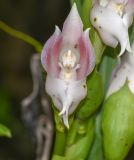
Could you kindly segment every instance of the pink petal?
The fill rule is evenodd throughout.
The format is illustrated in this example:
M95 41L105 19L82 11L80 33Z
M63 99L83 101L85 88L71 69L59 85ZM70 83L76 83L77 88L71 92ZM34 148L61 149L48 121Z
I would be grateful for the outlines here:
M126 11L130 12L130 11L134 12L134 0L128 0L127 6L126 7Z
M59 74L59 69L60 71L58 64L59 59L59 55L61 44L61 33L60 29L56 26L54 34L49 38L44 47L41 54L41 62L43 66L47 73L48 73L53 76L56 76L56 78Z
M134 0L128 0L128 4L134 8Z
M92 72L93 69L95 65L95 55L94 50L91 43L89 39L89 29L87 29L83 34L79 41L80 58L80 69L78 71L78 79L82 79L83 78Z
M75 45L80 37L81 37L83 30L83 24L80 17L77 9L76 4L74 4L69 14L64 23L62 32L63 34L62 33L63 37L63 44L68 44Z

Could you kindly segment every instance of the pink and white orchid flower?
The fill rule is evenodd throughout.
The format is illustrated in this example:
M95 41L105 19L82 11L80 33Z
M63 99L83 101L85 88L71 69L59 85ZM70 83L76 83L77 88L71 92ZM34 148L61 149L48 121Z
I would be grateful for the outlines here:
M131 54L126 52L121 59L115 70L112 78L111 83L108 90L107 94L107 98L109 96L120 89L125 84L126 80L127 80L130 91L134 94L134 44L133 42L132 48L132 52Z
M89 39L89 28L83 32L83 25L80 17L78 13L76 5L74 4L67 18L64 23L62 33L60 29L56 26L54 34L49 38L44 47L42 51L41 57L41 61L43 66L47 73L46 83L45 87L47 92L52 98L54 104L60 112L59 115L62 115L63 121L67 128L69 128L68 117L71 113L73 113L76 108L81 100L85 98L87 92L86 83L86 78L92 71L95 65L95 56L93 48Z
M118 45L118 41L119 42L121 46L121 50L119 54L120 55L122 55L126 49L129 52L131 52L130 42L129 40L128 29L131 25L133 20L134 12L134 0L94 0L94 3L93 8L91 12L91 16L90 17L92 25L97 29L102 39L105 44L114 48Z

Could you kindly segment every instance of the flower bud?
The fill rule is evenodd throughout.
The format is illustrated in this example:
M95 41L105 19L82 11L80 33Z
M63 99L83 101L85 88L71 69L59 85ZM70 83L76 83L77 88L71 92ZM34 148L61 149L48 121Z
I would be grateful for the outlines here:
M124 86L121 89L114 93L106 99L106 101L104 105L104 109L102 115L102 126L103 138L103 142L105 158L109 160L124 160L127 155L134 141L134 129L133 125L134 119L134 95L130 90L128 86L128 82L126 82Z

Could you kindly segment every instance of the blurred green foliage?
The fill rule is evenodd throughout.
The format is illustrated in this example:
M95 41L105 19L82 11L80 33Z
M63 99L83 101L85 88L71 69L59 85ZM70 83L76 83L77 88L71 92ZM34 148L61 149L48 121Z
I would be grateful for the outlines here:
M31 140L31 135L30 135L21 118L21 100L25 98L32 90L32 81L30 67L30 58L33 53L37 52L34 48L22 41L6 34L0 30L0 124L4 125L10 129L12 134L12 138L10 139L4 137L0 137L0 160L31 160L35 159L35 149L33 144ZM20 31L32 36L39 41L44 44L48 37L53 33L55 24L61 27L65 18L69 11L70 5L68 0L27 0L12 0L14 1L6 0L0 0L0 14L1 18L0 21L4 22L13 28Z

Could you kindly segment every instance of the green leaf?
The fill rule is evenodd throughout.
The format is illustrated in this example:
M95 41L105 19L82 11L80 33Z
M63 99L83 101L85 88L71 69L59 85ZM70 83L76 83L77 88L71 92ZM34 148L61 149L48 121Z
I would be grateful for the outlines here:
M134 42L134 22L131 29L130 39L131 43Z
M68 160L66 158L58 155L54 155L52 158L52 160Z
M7 127L2 124L0 124L0 136L4 136L10 138L12 137L11 132Z
M91 75L91 76L88 77L87 84L87 97L81 102L77 112L77 116L82 119L88 118L90 116L97 110L101 103L103 99L104 92L102 79L100 74L95 70L94 71Z
M106 47L102 41L99 35L95 30L94 32L94 36L92 33L91 38L91 39L93 42L93 46L95 50L96 56L96 64L98 65L101 61L101 59ZM94 41L93 39L94 37Z
M86 160L104 160L103 149L102 142L101 127L101 113L100 111L96 118L96 126L95 137L94 142L92 146L91 151L89 153L88 159Z
M107 47L105 51L105 54L102 60L100 67L100 72L102 76L104 86L104 90L106 91L108 87L111 77L113 70L115 67L117 63L117 59L115 58L116 54L114 53L117 52L113 49L109 47Z

